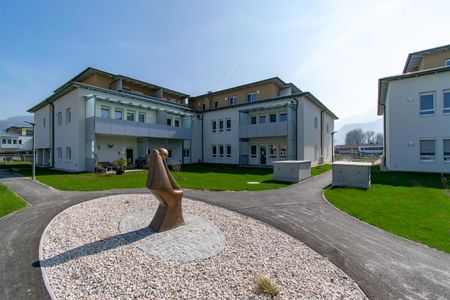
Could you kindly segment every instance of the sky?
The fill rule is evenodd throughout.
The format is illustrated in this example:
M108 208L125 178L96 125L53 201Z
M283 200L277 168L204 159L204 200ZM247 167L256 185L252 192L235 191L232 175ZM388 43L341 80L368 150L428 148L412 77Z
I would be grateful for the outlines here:
M114 1L67 1L31 1L3 0L0 15L0 119L26 114L27 109L50 95L54 90L89 66L117 74L130 76L188 94L193 96L275 76L294 84L304 91L310 91L342 120L349 120L358 115L376 118L377 87L379 78L401 73L408 53L443 45L450 44L450 1L389 0L253 1Z

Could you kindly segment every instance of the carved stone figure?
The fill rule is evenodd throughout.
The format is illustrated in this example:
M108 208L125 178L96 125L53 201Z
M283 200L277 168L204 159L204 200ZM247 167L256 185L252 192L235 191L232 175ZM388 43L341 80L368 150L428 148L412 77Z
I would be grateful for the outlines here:
M178 185L172 176L167 166L166 160L168 156L168 151L164 148L152 150L149 155L149 170L147 182L147 187L160 202L156 213L150 224L151 228L158 232L166 231L175 228L184 224L181 201L182 201L183 192Z

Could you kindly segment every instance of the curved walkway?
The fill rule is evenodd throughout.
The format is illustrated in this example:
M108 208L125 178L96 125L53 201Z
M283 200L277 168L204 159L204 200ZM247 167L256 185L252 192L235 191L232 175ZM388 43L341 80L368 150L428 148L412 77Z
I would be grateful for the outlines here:
M432 249L395 236L359 221L339 211L322 199L322 190L332 181L329 173L314 178L306 182L278 190L255 192L210 192L189 190L185 190L186 197L210 203L230 209L263 221L286 232L302 241L316 251L326 257L353 278L371 299L450 299L450 255ZM39 240L42 232L49 221L58 213L67 207L79 202L106 195L125 193L148 192L144 189L116 190L101 192L67 192L57 191L23 178L1 178L10 176L0 171L0 181L34 205L0 220L0 269L8 272L0 272L0 284L5 287L0 292L0 299L41 299L48 297L40 275L40 270L31 266L32 262L37 261Z

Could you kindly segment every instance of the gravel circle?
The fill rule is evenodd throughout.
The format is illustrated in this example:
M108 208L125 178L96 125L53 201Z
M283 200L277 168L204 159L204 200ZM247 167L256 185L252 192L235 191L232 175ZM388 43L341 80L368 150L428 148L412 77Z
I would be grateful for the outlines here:
M43 234L40 247L41 269L50 294L57 299L270 299L256 292L255 279L261 275L268 275L280 288L282 292L274 299L365 299L364 295L350 278L330 262L296 239L263 223L230 211L200 202L184 199L183 208L185 212L207 219L223 232L225 239L225 248L218 255L205 259L186 262L170 260L153 256L141 250L120 236L119 223L124 216L147 209L152 210L157 207L158 201L150 195L117 195L100 198L78 204L63 211L50 222Z

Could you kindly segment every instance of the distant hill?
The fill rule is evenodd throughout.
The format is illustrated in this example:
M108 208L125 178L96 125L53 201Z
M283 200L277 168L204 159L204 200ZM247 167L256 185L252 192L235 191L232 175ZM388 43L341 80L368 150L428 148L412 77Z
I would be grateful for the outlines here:
M354 129L360 128L364 131L373 131L376 133L383 133L383 120L384 119L380 118L373 121L362 123L352 123L343 125L342 127L338 129L336 134L334 135L335 139L335 145L341 145L345 144L345 137L347 132Z
M26 127L30 126L29 124L25 123L25 121L32 122L34 122L34 117L31 115L26 115L22 116L15 116L4 120L0 120L0 131L4 131L7 128L13 126L22 126Z

